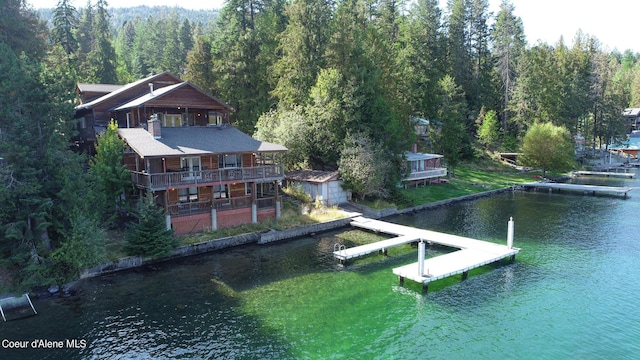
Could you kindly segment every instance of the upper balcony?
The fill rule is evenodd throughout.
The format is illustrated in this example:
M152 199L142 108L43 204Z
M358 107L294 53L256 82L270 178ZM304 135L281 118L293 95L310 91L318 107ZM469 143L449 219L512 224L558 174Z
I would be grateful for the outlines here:
M132 180L133 184L139 188L154 191L165 190L172 187L181 187L188 186L193 187L211 185L222 183L239 182L265 182L282 180L284 177L284 165L272 165L265 166L204 170L182 171L176 171L161 173L131 172Z

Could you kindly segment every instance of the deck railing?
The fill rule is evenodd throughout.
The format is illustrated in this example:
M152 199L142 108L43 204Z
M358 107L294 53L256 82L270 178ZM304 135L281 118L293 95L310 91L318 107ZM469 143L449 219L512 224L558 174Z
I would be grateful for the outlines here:
M235 198L215 199L211 201L188 202L169 205L168 210L169 214L173 217L187 216L197 214L210 213L212 208L214 208L218 211L223 211L243 208L247 208L251 206L251 196L244 196ZM259 198L256 201L257 208L261 209L275 207L275 196Z
M431 169L426 169L423 171L418 171L410 173L404 180L407 181L427 179L433 178L442 177L447 175L447 168L433 168Z
M271 166L265 166L241 168L183 171L150 174L145 172L131 172L132 180L133 184L142 189L159 190L169 187L188 185L196 186L205 185L209 185L217 183L235 181L249 181L264 180L264 181L281 179L284 175L284 169L283 165L273 165Z

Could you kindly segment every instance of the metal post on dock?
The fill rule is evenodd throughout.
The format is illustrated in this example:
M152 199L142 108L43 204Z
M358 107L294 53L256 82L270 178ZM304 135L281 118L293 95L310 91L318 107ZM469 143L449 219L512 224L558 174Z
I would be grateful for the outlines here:
M510 219L508 223L508 227L507 246L510 249L514 248L513 247L514 227L514 222L512 217L510 217Z
M418 244L418 270L419 274L417 274L421 277L424 276L424 272L425 252L425 243L421 238Z

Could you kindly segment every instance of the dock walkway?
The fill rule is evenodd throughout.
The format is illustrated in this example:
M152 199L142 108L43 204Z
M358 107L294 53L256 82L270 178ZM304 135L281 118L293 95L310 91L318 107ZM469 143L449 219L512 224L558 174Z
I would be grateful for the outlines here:
M598 171L576 171L572 173L576 175L577 176L590 176L613 177L619 177L634 178L635 176L635 172L620 172Z
M633 189L629 187L598 186L596 185L569 184L561 183L533 182L535 183L527 183L520 185L526 188L542 189L557 190L562 190L594 194L605 194L622 195L626 198L628 192Z
M393 273L399 277L399 282L403 283L406 278L423 284L423 290L427 290L429 282L461 273L465 279L469 270L509 257L513 260L520 249L494 243L422 229L415 228L362 217L355 217L350 225L373 231L396 235L397 237L369 244L334 251L334 257L342 261L379 251L383 251L390 247L413 242L420 242L424 250L424 243L435 244L461 249L454 252L424 260L424 251L419 252L418 262L393 269Z

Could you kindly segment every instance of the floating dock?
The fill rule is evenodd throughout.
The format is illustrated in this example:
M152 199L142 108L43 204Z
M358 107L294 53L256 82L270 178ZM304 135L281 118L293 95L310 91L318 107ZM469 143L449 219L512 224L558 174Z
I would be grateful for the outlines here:
M342 261L379 251L383 252L390 247L413 242L418 242L418 262L393 269L393 273L398 276L400 284L404 283L405 278L423 284L423 291L427 291L429 282L458 274L462 274L465 280L469 270L509 257L513 260L520 249L512 247L513 237L513 220L509 221L508 241L506 246L489 242L422 229L415 228L362 217L355 217L350 225L377 232L381 232L398 236L394 238L347 249L342 248L334 251L334 257ZM424 248L426 243L451 247L461 249L457 251L425 260L425 252Z
M588 171L576 171L572 173L577 176L590 176L613 177L619 177L632 178L636 177L634 172L622 172Z
M590 185L572 184L558 183L538 182L530 183L521 184L521 186L525 188L542 189L548 189L549 191L556 190L560 191L561 190L576 192L581 192L585 194L590 194L594 195L598 194L613 195L621 195L625 198L627 197L627 193L633 189L629 187L620 187L604 186Z

